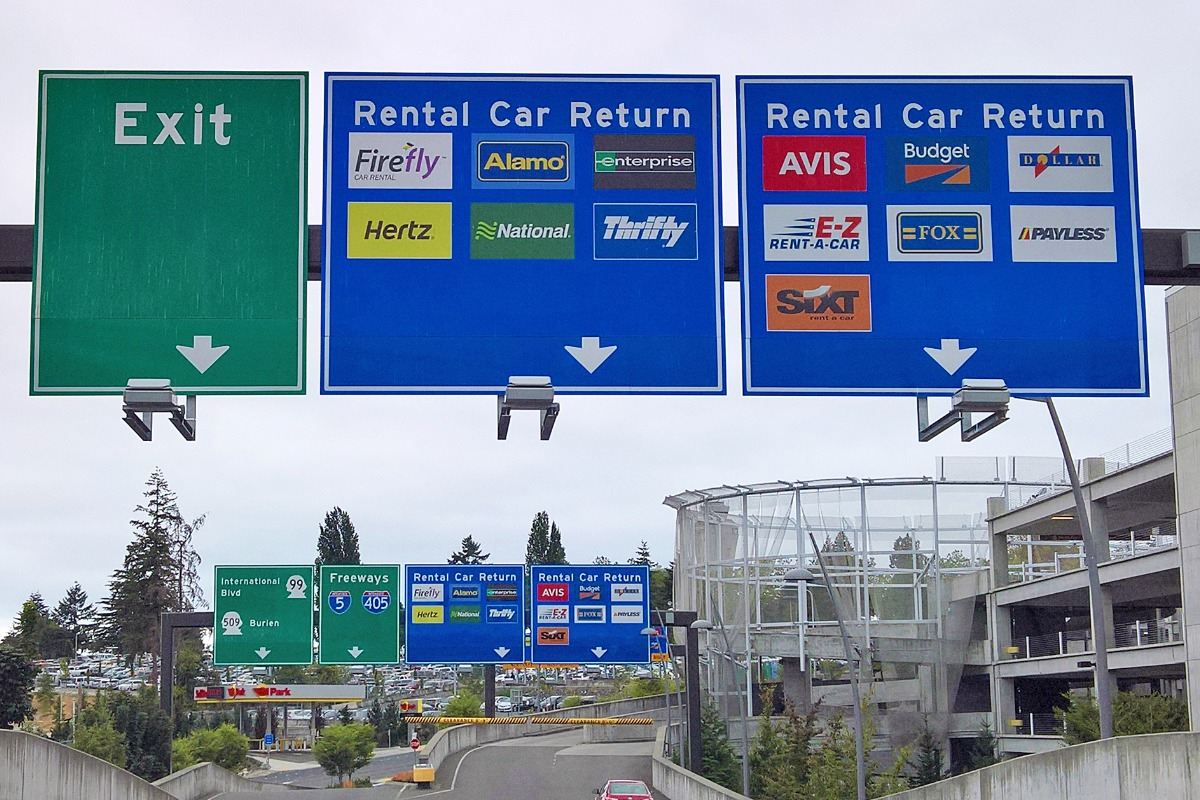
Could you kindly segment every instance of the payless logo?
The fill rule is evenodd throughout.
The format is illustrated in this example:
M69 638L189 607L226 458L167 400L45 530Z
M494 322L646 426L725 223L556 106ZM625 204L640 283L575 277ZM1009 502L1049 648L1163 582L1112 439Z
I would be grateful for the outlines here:
M869 275L766 275L767 331L868 331L872 330L870 280Z
M473 203L471 207L471 259L547 259L570 260L574 258L575 233L573 204L517 204Z
M475 170L472 181L473 188L493 187L515 189L541 188L546 189L574 189L575 179L571 164L574 136L517 136L500 139L476 134L473 138L475 154Z
M449 623L479 623L481 620L481 611L479 606L461 606L451 605L449 608Z
M569 645L569 628L563 627L539 627L537 630L537 643L541 645Z
M698 259L697 208L696 204L593 204L594 240L594 257L598 260L694 260Z
M1081 206L1011 206L1012 257L1014 262L1115 262L1117 258L1114 230L1115 224L1115 207Z
M414 583L410 585L410 599L412 603L425 602L442 602L444 598L444 584Z
M762 141L763 173L763 190L768 191L866 191L867 184L866 136L763 136Z
M538 602L567 602L569 598L569 584L565 583L539 583L537 586L537 598Z
M691 135L598 135L593 138L594 158L593 187L597 189L673 189L694 190L696 186L695 175L696 170L695 137Z
M611 622L617 624L642 624L643 620L643 611L641 607L613 607L611 611Z
M1014 192L1113 192L1111 136L1012 136L1007 139L1008 153L1009 189Z
M453 135L449 133L349 133L348 186L353 189L453 189Z
M444 609L440 606L418 606L414 605L412 608L412 622L415 624L440 624L444 622Z
M350 202L347 208L347 259L451 259L451 203L366 203Z
M992 261L991 222L989 206L908 206L887 206L889 261Z
M987 191L989 186L987 138L983 137L887 137L887 187L889 191L931 191L944 192L967 191Z
M829 206L769 205L763 207L764 241L765 261L868 261L867 207L863 205Z

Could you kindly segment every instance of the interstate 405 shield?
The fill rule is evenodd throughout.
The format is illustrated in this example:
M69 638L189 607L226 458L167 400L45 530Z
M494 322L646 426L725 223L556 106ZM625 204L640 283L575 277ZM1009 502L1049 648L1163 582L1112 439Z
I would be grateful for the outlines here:
M1002 379L1015 395L1147 395L1148 387L1131 79L1116 77L981 78L739 77L738 86L744 358L744 388L747 393L944 394L958 390L966 379Z
M557 392L582 393L724 393L718 82L714 76L329 75L326 81L325 204L323 291L322 391L328 393L416 392L499 393L514 375L549 375Z

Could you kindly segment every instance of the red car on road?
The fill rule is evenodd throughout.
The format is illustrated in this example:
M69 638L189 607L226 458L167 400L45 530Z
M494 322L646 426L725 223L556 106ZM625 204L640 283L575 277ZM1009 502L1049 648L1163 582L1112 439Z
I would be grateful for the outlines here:
M603 789L598 789L596 793L600 800L652 800L652 795L645 783L635 780L612 780L607 783Z

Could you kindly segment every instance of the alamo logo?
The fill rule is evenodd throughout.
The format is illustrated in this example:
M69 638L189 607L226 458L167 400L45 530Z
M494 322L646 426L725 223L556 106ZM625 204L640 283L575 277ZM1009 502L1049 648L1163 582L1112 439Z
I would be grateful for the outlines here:
M694 190L696 186L696 166L695 137L691 135L598 135L593 138L594 163L593 184L594 189L675 189Z
M573 135L557 136L545 136L533 135L498 138L494 136L476 135L472 138L476 166L471 180L473 188L540 189L574 189L575 178L572 166Z

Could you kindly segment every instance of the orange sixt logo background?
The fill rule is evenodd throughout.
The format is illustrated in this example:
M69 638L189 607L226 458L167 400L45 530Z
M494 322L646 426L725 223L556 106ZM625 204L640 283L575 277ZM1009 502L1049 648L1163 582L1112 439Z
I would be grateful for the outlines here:
M766 275L767 331L871 331L870 277L866 275Z

